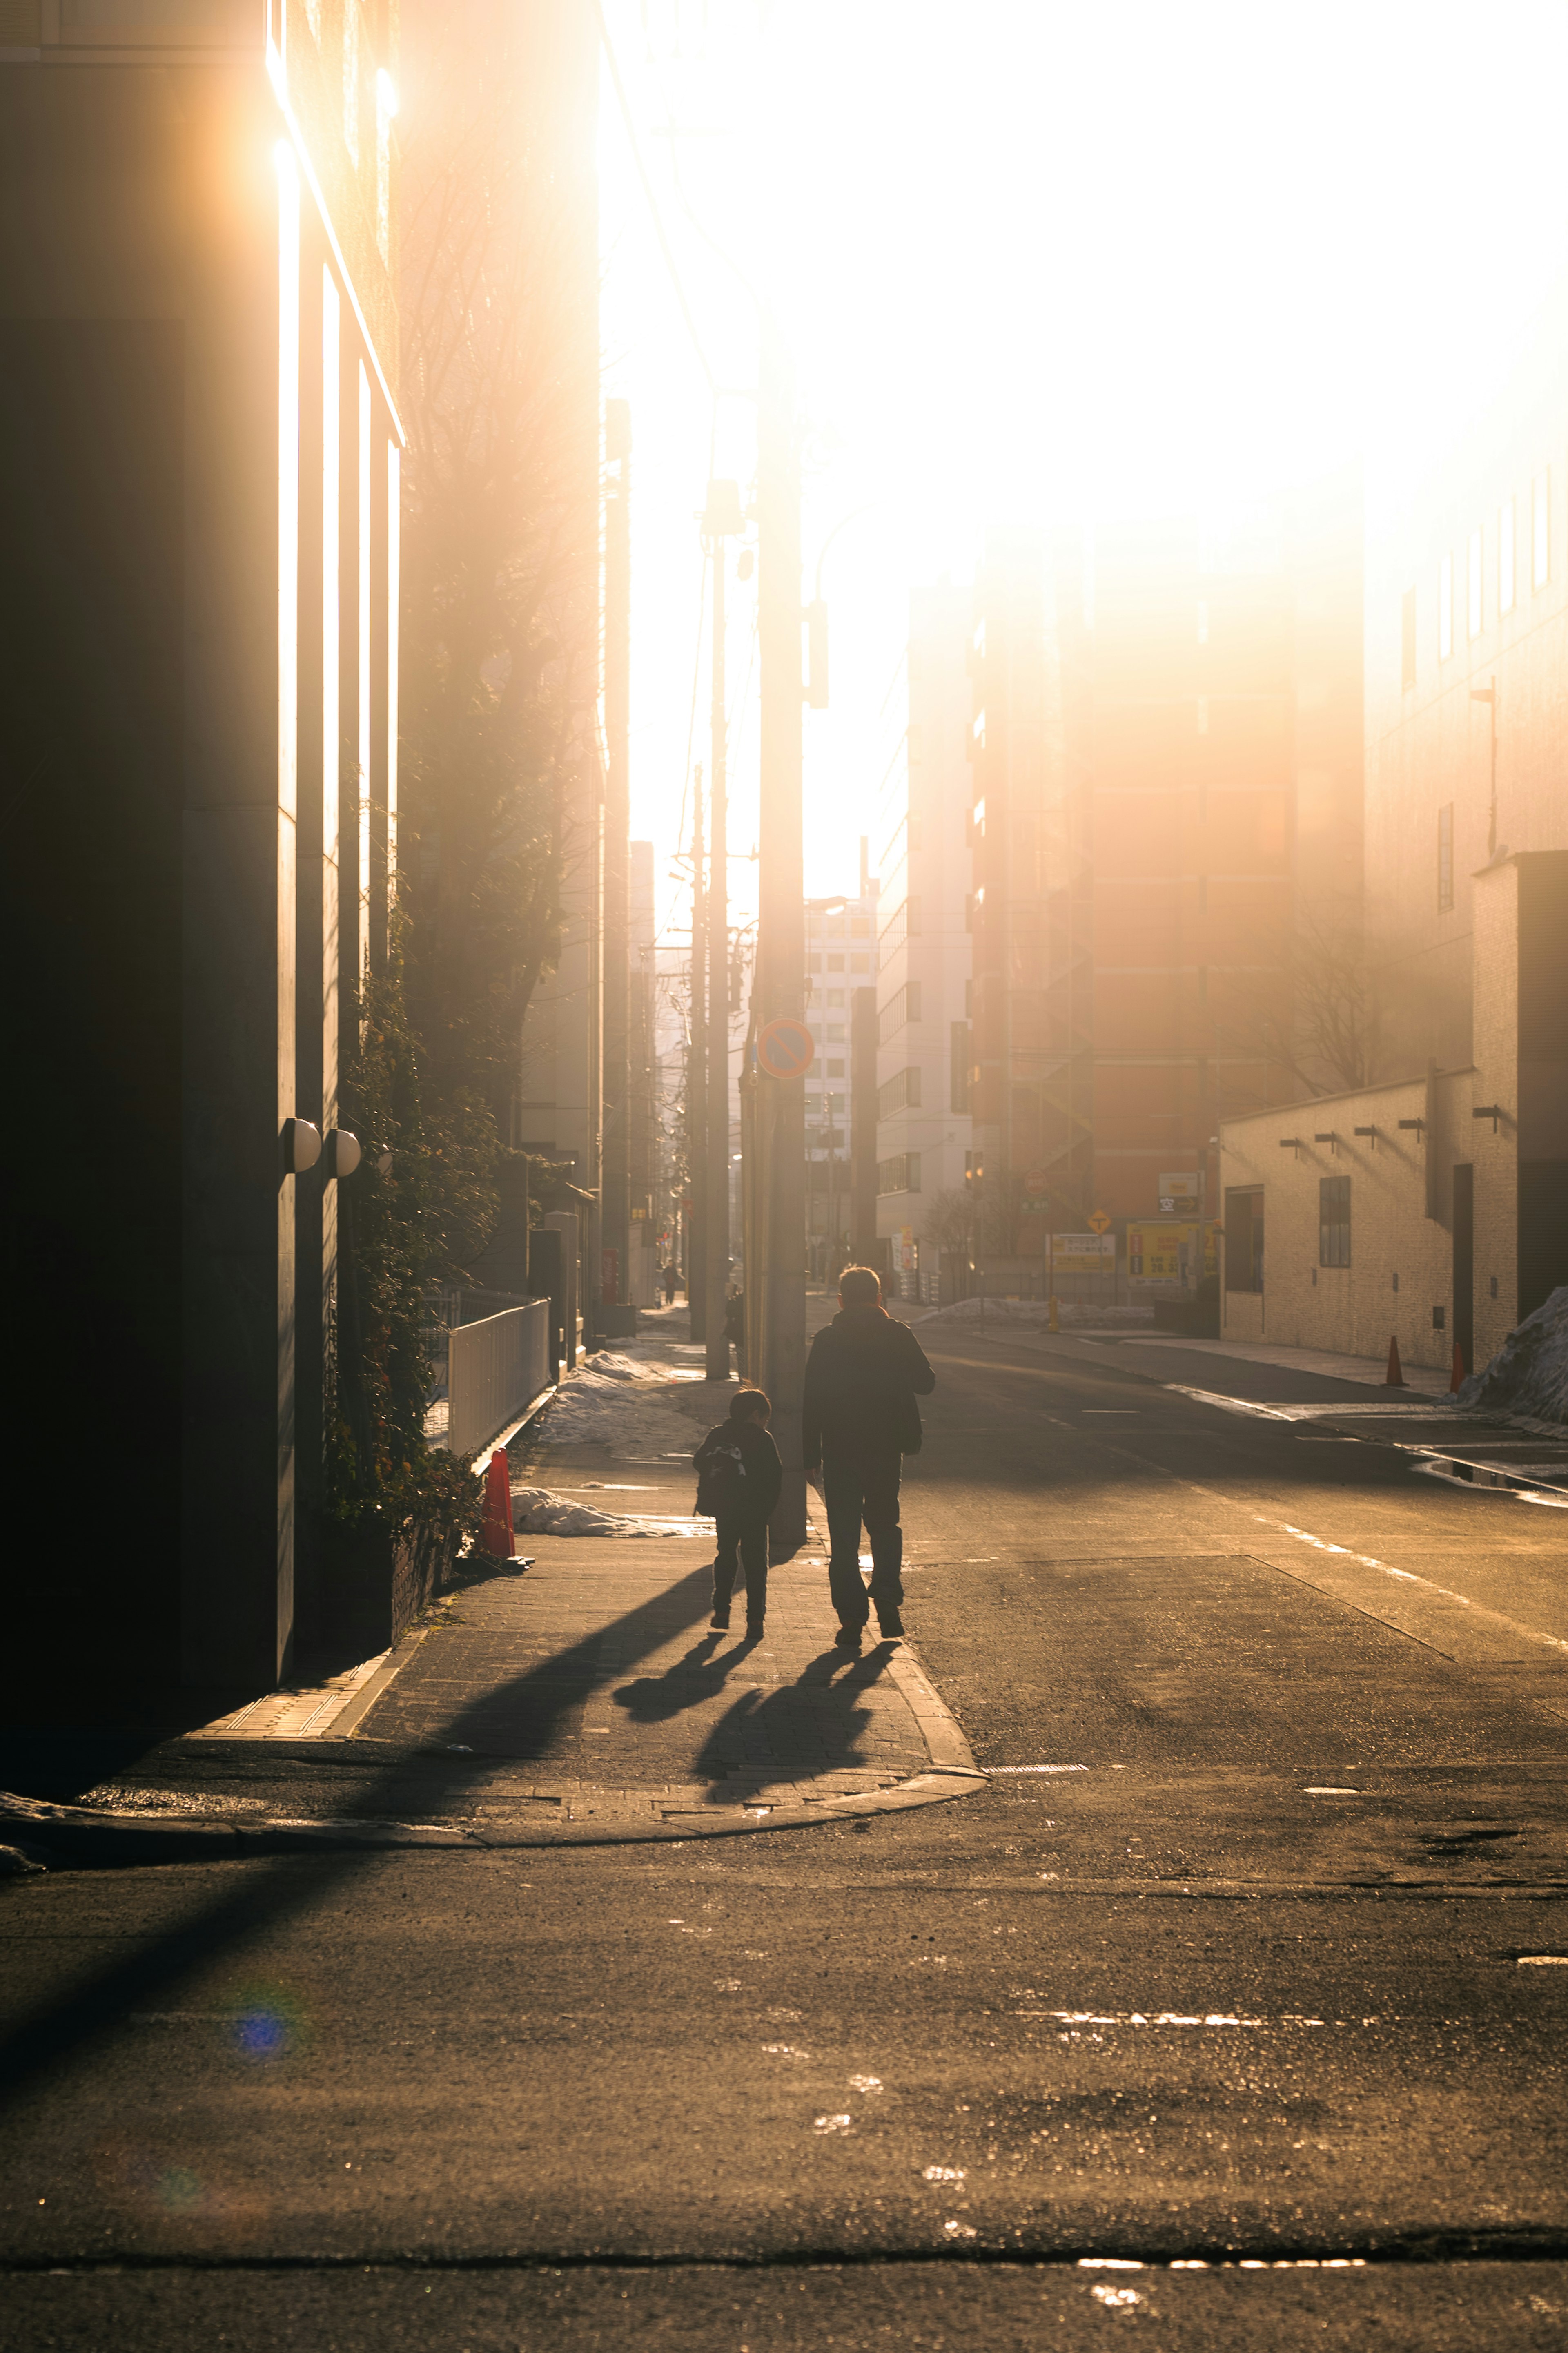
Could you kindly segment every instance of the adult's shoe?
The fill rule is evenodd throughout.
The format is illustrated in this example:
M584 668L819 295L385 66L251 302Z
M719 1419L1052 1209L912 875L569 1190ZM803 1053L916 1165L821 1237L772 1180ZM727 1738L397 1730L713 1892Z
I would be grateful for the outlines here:
M835 1647L852 1653L858 1653L862 1648L863 1630L860 1626L852 1627L841 1626L835 1639Z
M878 1619L879 1630L884 1639L896 1639L901 1637L905 1631L900 1613L897 1609L885 1609L878 1611Z
M721 1631L729 1630L731 1623L731 1613L728 1608L715 1608L710 1621L710 1630Z

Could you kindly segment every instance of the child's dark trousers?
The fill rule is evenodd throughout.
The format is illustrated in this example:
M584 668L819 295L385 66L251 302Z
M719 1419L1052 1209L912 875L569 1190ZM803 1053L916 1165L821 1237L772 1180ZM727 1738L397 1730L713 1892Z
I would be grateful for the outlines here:
M743 1569L748 1630L761 1631L765 1618L768 1561L767 1522L759 1518L721 1513L717 1519L717 1551L713 1570L713 1603L715 1614L727 1614L739 1570Z

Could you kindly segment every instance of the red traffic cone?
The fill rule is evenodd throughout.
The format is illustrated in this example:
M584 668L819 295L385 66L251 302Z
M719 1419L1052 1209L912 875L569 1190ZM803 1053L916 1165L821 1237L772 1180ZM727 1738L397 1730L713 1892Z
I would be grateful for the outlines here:
M507 1558L515 1557L509 1472L509 1460L505 1448L498 1447L491 1456L486 1476L485 1504L479 1541L482 1549L495 1557Z
M1457 1393L1461 1388L1467 1377L1461 1345L1457 1340L1454 1345L1451 1376L1449 1388L1450 1394Z
M1391 1336L1384 1386L1400 1387L1405 1386L1397 1344L1396 1335Z

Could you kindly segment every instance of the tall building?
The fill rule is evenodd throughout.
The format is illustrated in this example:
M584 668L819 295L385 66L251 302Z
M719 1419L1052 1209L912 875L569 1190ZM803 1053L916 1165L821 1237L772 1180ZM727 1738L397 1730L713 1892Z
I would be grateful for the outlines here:
M1047 1236L1104 1212L1120 1236L1161 1223L1181 1229L1187 1273L1202 1272L1199 1226L1216 1219L1218 1120L1328 1081L1323 1039L1304 1016L1299 978L1310 955L1354 959L1360 937L1360 491L1352 477L1275 504L1223 541L1183 522L1099 531L1086 545L1011 533L990 540L976 585L973 645L974 1143L1003 1247L1022 1260L1039 1254Z
M867 872L863 849L859 894L809 901L805 903L806 1020L817 1051L805 1082L806 1229L809 1267L815 1280L826 1280L847 1255L853 1229L850 1113L853 999L856 992L876 985L878 884Z
M46 1398L29 1483L41 1520L12 1530L25 1558L59 1555L58 1499L80 1484L80 1432L90 1430L95 1492L112 1496L124 1543L73 1546L71 1607L51 1600L78 1675L99 1661L120 1678L268 1688L323 1608L317 1521L342 1230L334 1149L340 1071L356 1041L363 984L384 961L395 859L399 476L395 8L390 5L7 5L0 62L0 466L9 596L0 646L11 804L4 869L8 1001L29 1011L13 1029L12 1082L39 1144L8 1159L10 1282L37 1300L28 1379Z
M886 772L880 802L877 1066L877 1230L886 1247L885 1268L901 1297L934 1302L942 1287L941 1205L962 1199L973 1148L971 1110L971 925L967 849L970 835L970 590L944 585L911 593L906 670L907 720ZM959 1277L950 1262L947 1287L950 1296Z

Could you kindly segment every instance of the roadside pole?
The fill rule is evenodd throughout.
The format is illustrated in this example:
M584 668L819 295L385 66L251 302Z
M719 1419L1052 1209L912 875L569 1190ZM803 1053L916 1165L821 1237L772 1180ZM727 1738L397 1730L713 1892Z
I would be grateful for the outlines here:
M730 1202L729 956L727 872L726 540L742 530L738 488L732 481L710 482L701 527L712 557L713 602L710 718L710 865L708 886L708 966L705 1311L706 1377L726 1378L730 1364L725 1322L730 1260Z
M758 451L759 656L761 710L760 915L758 941L758 999L762 1021L805 1015L805 931L802 791L803 697L800 519L794 366L776 324L764 311L761 322ZM754 1275L748 1265L748 1305L756 1298L760 1378L773 1402L773 1431L784 1464L784 1485L769 1533L774 1557L786 1556L806 1539L806 1504L801 1437L801 1403L805 1365L805 1073L792 1078L761 1080L756 1125L763 1263Z
M604 1031L602 1183L598 1264L594 1269L593 1297L607 1304L623 1303L628 1295L630 1232L631 1045L630 1031L629 811L630 551L629 520L630 410L626 400L610 400L605 408L605 715L606 753L604 865Z
M704 1341L707 1290L707 1178L706 991L705 987L706 916L703 868L704 843L702 769L700 764L694 768L692 836L692 902L690 948L690 994L687 1088L687 1134L689 1191L692 1206L688 1232L687 1271L690 1336L692 1342Z

